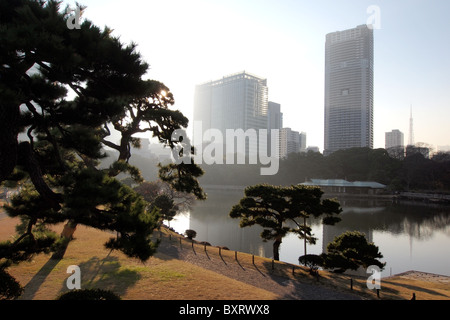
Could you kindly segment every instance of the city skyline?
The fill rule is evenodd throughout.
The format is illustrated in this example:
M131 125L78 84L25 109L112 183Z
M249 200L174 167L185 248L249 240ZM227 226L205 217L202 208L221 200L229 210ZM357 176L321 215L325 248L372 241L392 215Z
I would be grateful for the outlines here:
M150 65L148 77L164 82L174 94L177 108L193 122L194 89L196 84L244 69L268 79L269 99L281 104L285 118L284 126L298 129L308 133L308 145L318 145L323 151L324 54L324 35L334 31L343 30L366 23L373 16L372 5L379 9L380 27L374 31L375 47L374 148L384 148L384 133L395 128L408 133L410 106L414 109L414 128L416 141L429 143L435 147L450 145L450 128L445 122L450 116L450 95L446 76L450 70L450 60L447 56L450 41L446 17L450 4L445 1L376 1L352 1L311 3L307 1L283 1L273 2L247 1L210 1L194 0L189 2L172 0L162 2L150 1L142 2L128 1L125 8L120 1L89 1L83 17L102 27L106 25L114 30L113 34L125 43L136 42L138 50ZM66 1L72 7L76 1Z

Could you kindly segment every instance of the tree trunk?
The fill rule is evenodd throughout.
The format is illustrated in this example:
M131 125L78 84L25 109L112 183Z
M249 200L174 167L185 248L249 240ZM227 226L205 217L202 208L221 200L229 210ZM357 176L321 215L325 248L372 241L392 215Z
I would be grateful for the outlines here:
M273 246L273 254L274 260L279 261L279 248L282 242L282 238L280 237L279 237L274 241Z
M307 242L306 235L305 233L304 242L304 255L307 255ZM304 217L304 223L305 231L306 229L306 217ZM305 232L306 234L306 230Z
M1 121L0 132L0 182L4 181L8 176L12 173L17 161L18 145L17 136L18 138L19 109L18 107L10 107L4 104L0 104L0 117Z
M77 225L77 224L71 221L70 221L65 224L61 234L61 238L65 239L64 240L63 244L55 251L51 258L54 259L59 260L63 258L69 243L73 238L73 235L76 229Z
M39 193L49 204L53 209L58 210L60 209L59 201L62 200L62 196L53 192L43 179L43 175L39 165L33 154L33 151L29 142L23 142L19 144L19 152L18 163L24 166L29 175L32 182L36 189Z
M76 223L70 221L66 223L63 230L60 236L68 240L72 240L73 239L73 235L76 229L77 225Z

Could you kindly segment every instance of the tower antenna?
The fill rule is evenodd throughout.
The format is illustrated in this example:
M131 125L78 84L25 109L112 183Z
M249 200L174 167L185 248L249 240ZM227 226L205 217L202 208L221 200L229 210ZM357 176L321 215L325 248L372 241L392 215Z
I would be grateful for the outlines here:
M412 106L411 104L410 111L410 117L409 134L409 138L408 145L414 145L414 136L413 123Z

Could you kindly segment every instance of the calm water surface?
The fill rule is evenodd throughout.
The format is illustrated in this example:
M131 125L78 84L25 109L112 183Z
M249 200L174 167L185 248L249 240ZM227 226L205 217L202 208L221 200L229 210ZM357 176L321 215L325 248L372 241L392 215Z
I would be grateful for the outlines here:
M382 273L383 277L411 270L427 272L450 276L450 206L425 205L420 203L394 203L390 200L377 200L338 198L344 211L341 215L342 221L334 226L323 226L320 221L308 220L318 241L315 245L307 245L307 254L320 254L326 250L326 245L342 232L355 230L365 233L367 238L378 246L383 255L382 262L386 262L386 267ZM272 242L263 242L260 236L262 229L258 226L239 228L239 219L231 219L228 214L234 204L238 203L243 196L243 191L208 191L208 200L196 203L194 207L188 212L178 214L170 224L176 231L183 233L187 229L192 229L197 232L196 241L206 241L214 245L226 246L231 250L245 252L269 258L273 256L272 249ZM298 265L298 257L304 254L304 242L294 235L289 235L283 239L280 251L280 260Z

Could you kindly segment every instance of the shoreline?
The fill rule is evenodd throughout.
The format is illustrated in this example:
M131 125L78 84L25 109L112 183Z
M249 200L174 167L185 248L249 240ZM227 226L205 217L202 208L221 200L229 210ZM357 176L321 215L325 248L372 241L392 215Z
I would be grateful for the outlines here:
M295 276L291 264L276 261L274 269L270 259L255 256L254 261L251 254L221 249L216 246L206 246L196 241L191 241L175 232L163 228L161 233L154 233L153 238L162 240L154 257L143 265L139 262L126 257L119 252L109 252L102 245L109 234L89 227L80 227L77 231L77 236L68 248L65 257L59 262L60 266L50 271L46 277L44 285L33 287L35 277L48 261L47 255L38 255L30 262L11 267L12 274L18 277L21 283L27 287L27 295L21 299L51 299L61 292L61 283L65 283L67 276L65 272L60 272L69 264L88 265L93 258L105 262L101 273L108 274L110 267L118 262L123 270L139 271L139 276L132 277L132 285L120 295L126 300L143 299L158 300L159 296L152 293L156 291L170 295L173 299L194 298L191 294L186 295L181 289L188 284L194 284L200 293L194 299L225 299L230 297L223 291L223 285L238 295L237 290L250 290L258 299L307 300L330 300L377 299L376 294L366 288L366 277L351 276L326 272L321 272L320 281L310 276L306 268L295 264ZM380 298L390 300L408 300L414 291L419 299L439 299L450 300L450 277L415 271L409 271L404 273L381 279L383 288ZM14 219L8 218L0 221L0 239L7 239L15 227ZM171 286L167 288L166 279L173 274ZM349 282L352 277L354 286L353 291L349 287ZM143 288L153 287L153 291L149 292ZM88 274L88 268L83 271Z
M423 281L436 283L447 284L450 286L450 276L443 275L432 273L414 270L409 270L411 271L408 271L397 274L383 278L381 279L387 279L400 277L415 280L419 280Z
M446 195L437 193L406 192L398 192L394 194L385 194L381 193L377 194L372 194L350 193L344 192L340 193L328 192L324 192L324 197L340 197L344 198L367 199L402 201L410 201L416 203L423 203L433 205L433 204L442 205L450 205L450 195ZM207 192L220 192L243 193L247 186L231 185L203 185L204 190Z

